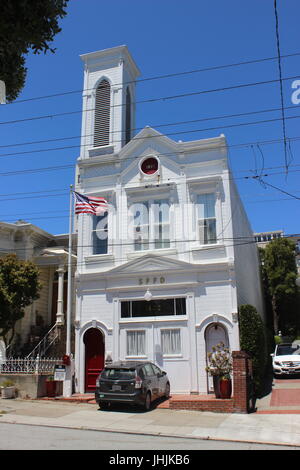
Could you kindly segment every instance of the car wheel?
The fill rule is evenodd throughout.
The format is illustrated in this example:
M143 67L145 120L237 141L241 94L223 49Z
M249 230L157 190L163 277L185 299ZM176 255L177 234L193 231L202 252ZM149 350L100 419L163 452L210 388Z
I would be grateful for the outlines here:
M151 408L151 393L149 392L147 392L144 404L144 407L145 411L149 411Z
M101 402L103 403L99 403L99 406L101 410L106 410L108 409L110 404L105 402Z
M166 385L164 396L168 399L170 396L170 385L168 382Z

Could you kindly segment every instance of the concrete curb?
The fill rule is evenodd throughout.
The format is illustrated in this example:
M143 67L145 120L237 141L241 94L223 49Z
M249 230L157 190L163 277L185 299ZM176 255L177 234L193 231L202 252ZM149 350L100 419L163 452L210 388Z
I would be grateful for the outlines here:
M279 442L238 439L224 438L209 436L210 435L202 436L196 436L180 434L165 433L157 432L141 432L125 430L120 430L105 428L101 428L89 426L62 425L45 423L23 423L16 421L8 421L1 419L1 423L10 424L18 424L26 426L39 426L53 428L67 429L84 430L96 432L102 432L118 434L125 434L138 436L139 435L146 436L171 438L186 439L209 441L223 442L240 443L249 444L266 445L291 447L291 448L295 447L300 448L300 444ZM4 415L0 415L1 418Z

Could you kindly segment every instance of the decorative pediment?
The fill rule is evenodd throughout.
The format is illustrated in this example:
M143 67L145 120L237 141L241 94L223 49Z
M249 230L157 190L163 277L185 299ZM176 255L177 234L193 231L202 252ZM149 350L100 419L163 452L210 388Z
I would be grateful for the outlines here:
M139 132L131 141L120 150L119 155L120 158L126 158L130 155L131 156L138 153L143 154L145 147L151 147L157 152L161 152L163 148L167 151L176 151L178 144L174 141L170 139L156 130L148 126L147 126Z
M132 260L105 273L110 274L116 276L121 275L125 275L147 273L163 273L173 271L173 272L184 271L193 269L197 268L193 265L189 263L177 260L172 259L161 255L156 255L151 254L142 256L137 259Z

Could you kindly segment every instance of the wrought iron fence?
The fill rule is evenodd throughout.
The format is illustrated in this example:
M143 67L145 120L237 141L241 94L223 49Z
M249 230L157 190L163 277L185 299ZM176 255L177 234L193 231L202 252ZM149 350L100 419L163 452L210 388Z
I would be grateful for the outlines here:
M62 365L62 358L45 358L41 359L38 357L34 359L30 358L9 358L0 362L0 374L41 374L54 373L54 369L55 365Z

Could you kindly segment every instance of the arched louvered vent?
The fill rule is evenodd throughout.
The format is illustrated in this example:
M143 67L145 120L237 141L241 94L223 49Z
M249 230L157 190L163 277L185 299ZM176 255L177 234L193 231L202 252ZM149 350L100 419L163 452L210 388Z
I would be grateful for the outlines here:
M110 86L109 82L104 78L99 85L96 91L95 114L94 139L94 147L100 146L109 145L110 117Z
M128 86L126 93L126 107L125 126L125 144L127 144L131 139L131 97L129 89L129 87Z

